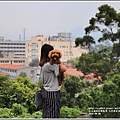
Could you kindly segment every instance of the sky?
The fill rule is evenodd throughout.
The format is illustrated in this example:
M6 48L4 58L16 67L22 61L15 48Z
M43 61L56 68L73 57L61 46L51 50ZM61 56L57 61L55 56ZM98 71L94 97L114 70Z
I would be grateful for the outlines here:
M49 36L57 36L57 34L61 32L72 33L72 36L77 37L82 37L84 34L84 28L88 26L90 18L95 16L95 15L98 11L98 7L99 7L104 4L107 4L114 8L117 12L120 12L120 2L118 1L63 1L14 1L0 1L0 36L4 37L5 39L16 40L25 40L30 40L32 36L40 35Z

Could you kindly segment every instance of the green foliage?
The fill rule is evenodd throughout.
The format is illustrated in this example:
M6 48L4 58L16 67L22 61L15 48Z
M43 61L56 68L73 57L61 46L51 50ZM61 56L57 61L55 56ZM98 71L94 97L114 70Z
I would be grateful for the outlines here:
M91 83L87 81L81 80L80 77L73 76L69 75L71 76L67 76L65 79L65 81L63 85L62 84L61 93L61 106L67 106L71 108L75 106L78 106L79 105L78 101L79 103L79 99L78 97L81 92L86 93L86 92L89 93L93 86L93 83Z
M116 68L112 71L108 73L107 74L107 80L100 86L95 86L94 88L94 83L90 83L89 81L80 80L82 79L80 77L72 76L71 75L66 77L63 85L61 89L61 111L60 109L61 114L61 118L75 118L80 115L81 111L83 113L89 113L89 108L101 108L103 107L107 109L108 108L116 108L120 107L120 99L119 101L120 95L120 78L119 69L120 64L118 61L115 66ZM41 87L37 85L39 84L32 83L32 82L29 78L25 77L25 78L19 76L14 79L16 80L9 80L7 76L3 75L0 75L0 91L1 89L0 98L0 106L1 104L0 113L0 118L42 118L42 112L38 110L35 106L33 102L34 96L33 98L35 91ZM120 116L119 112L101 112L101 114L97 115L91 115L91 117L96 118L119 118ZM104 53L103 51L102 53L100 53L103 58L104 55L104 59L108 59ZM96 54L96 57L101 57Z
M10 118L11 116L11 109L5 108L0 108L0 118Z
M27 109L19 104L15 103L15 105L14 103L11 109L7 108L0 108L0 118L32 118L33 117L34 118L34 116L33 116L29 113L28 114Z
M119 58L120 57L120 53L119 49L120 47L120 43L114 43L113 46L112 51L116 56L117 57Z
M72 64L72 68L76 68L77 63L78 65L79 57L75 57L77 58L73 58L68 61Z
M103 79L107 79L105 77L107 73L111 70L110 67L111 66L109 60L108 60L104 58L101 57L103 56L97 53L93 53L95 52L88 54L83 54L80 58L78 64L76 65L77 69L81 71L85 74L93 73L97 75L98 76L102 76Z
M86 81L81 80L79 77L71 76L67 76L61 90L61 104L62 102L61 111L61 118L75 118L80 115L81 112L89 113L89 109L90 107L95 108L99 108L103 107L110 108L115 108L119 106L120 104L119 97L120 99L120 77L119 72L114 72L116 73L111 72L108 76L109 80L104 82L100 87L94 87L93 84ZM38 84L33 84L30 79L26 78L18 77L14 80L13 81L9 81L8 77L4 76L1 77L2 83L0 80L2 88L4 88L9 82L9 85L7 91L7 96L4 100L6 101L0 103L0 104L5 107L0 108L0 118L42 118L42 112L37 110L34 105L33 102L33 98L32 96L35 92L38 87ZM99 115L91 115L91 117L108 118L113 118L111 117L119 118L120 116L117 112L104 112ZM5 78L6 79L8 80L6 82ZM3 92L2 90L2 94L4 95ZM116 68L119 69L119 67Z
M101 35L101 37L96 41L101 42L107 41L109 40L112 44L113 42L113 46L112 51L116 57L120 57L119 47L120 45L120 19L119 21L120 17L120 13L117 13L115 9L107 4L105 4L98 7L98 13L95 14L95 17L92 17L89 21L89 26L85 28L85 36L83 36L83 39L86 35L88 36L93 32L99 32ZM76 38L76 45L78 45L83 43L80 43ZM86 43L88 44L86 45L93 44L89 42L89 38ZM94 37L92 36L89 37L93 37L93 41L94 39Z
M116 83L116 82L117 81L113 82L115 80L111 79L113 80L106 81L101 87L96 87L91 91L90 95L93 99L94 98L93 104L92 108L104 108L108 111L106 112L101 112L101 114L99 115L94 115L91 117L107 118L119 118L120 116L118 113L119 112L113 112L115 111L109 112L108 108L109 109L111 109L115 110L115 108L119 108L120 102L119 100L120 94L119 90L120 88ZM120 80L120 75L119 78Z
M118 72L120 72L120 61L116 63L115 67L116 67Z
M36 111L38 112L34 112L32 115L33 118L42 118L42 112L40 111Z
M75 76L68 76L65 81L66 81L64 85L67 93L71 93L70 94L71 97L75 97L76 92L77 93L80 93L81 91L81 87L80 78Z
M63 118L75 118L81 114L79 113L81 113L79 108L68 108L67 106L63 106L60 111L60 117Z
M25 72L21 72L19 76L24 77L22 78L27 77L27 74Z
M29 113L24 113L21 115L16 117L19 118L21 119L22 118L35 118ZM13 116L13 118L17 118L15 117Z
M37 67L39 62L39 59L37 57L36 59L32 59L32 60L29 64L29 66L33 67Z
M10 81L7 75L0 75L0 107L3 108L1 107L6 107L7 106L9 101L9 97L7 96L9 96L8 91L9 91Z
M80 45L86 47L87 45L89 49L91 45L91 44L95 44L95 41L93 37L88 35L87 35L82 38L78 38L80 37L76 38L75 43L76 47Z
M0 51L0 58L3 58L4 56Z
M12 107L11 114L15 117L23 115L22 114L27 112L27 108L26 110L22 105L15 103L12 105Z
M105 48L109 50L112 50L112 45L108 42L110 41L106 41L105 44L99 43L101 44L91 45L90 47L90 51L88 52L97 52Z
M32 81L28 78L27 77L23 78L19 76L17 77L15 78L17 79L10 81L11 80L7 80L6 84L2 85L3 96L0 97L2 98L0 103L1 107L4 107L11 108L14 103L20 104L28 109L29 112L32 113L36 110L36 108L33 102L34 100L34 94L38 88L39 86L36 84L32 83ZM9 86L7 85L9 82ZM9 105L8 103L9 101Z
M94 101L93 97L91 97L89 93L80 93L78 97L77 98L77 103L82 112L88 112L88 107L92 107L94 103Z
M71 96L70 98L70 93L67 93L66 88L65 90L64 84L61 89L61 96L60 103L61 101L61 106L65 106L63 105L69 106L69 103L71 105L69 101L67 100L70 100Z

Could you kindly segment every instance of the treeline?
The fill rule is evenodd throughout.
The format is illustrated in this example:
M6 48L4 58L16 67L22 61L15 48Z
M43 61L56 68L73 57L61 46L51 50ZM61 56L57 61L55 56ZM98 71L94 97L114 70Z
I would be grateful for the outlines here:
M119 108L120 102L119 97L120 99L120 77L119 73L120 71L119 62L116 66L116 72L110 72L108 75L108 80L99 86L96 86L96 83L83 80L79 77L71 76L67 76L61 90L61 118L74 118L78 117L81 113L88 113L91 117L106 118L119 118L120 116L119 112L120 112ZM4 75L0 75L0 92L1 90L0 97L0 118L42 118L42 111L37 108L36 107L33 102L34 100L34 94L36 90L40 88L37 83L32 83L30 79L26 77L24 78L19 76L14 80L9 80L8 76ZM104 109L100 111L101 108L105 108ZM107 109L109 109L114 109L111 111ZM117 109L116 111L114 110Z

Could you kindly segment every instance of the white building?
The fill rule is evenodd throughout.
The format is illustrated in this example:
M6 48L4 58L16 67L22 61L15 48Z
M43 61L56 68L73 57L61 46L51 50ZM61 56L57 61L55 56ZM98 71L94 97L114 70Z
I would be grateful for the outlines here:
M25 48L26 44L25 41L12 41L6 40L2 41L1 39L0 44L0 51L3 53L8 53L9 56L9 53L13 53L15 58L24 58L25 57L25 53L26 49Z
M29 67L17 65L5 64L0 64L0 72L5 73L8 75L10 76L8 77L12 80L16 78L15 77L19 76L21 72L25 72L28 78L29 77L33 82L37 82L39 78L37 76L39 68L30 67L28 66Z
M5 56L2 58L0 58L0 64L10 64L23 65L28 66L29 62L28 64L28 58L24 57L27 55L25 55L26 47L25 49L26 45L26 42L24 41L18 41L4 40L2 37L0 40L0 52Z

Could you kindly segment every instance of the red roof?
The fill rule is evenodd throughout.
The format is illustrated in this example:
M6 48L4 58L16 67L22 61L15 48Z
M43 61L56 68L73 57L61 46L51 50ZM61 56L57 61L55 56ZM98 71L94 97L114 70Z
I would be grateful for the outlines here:
M84 80L98 80L102 81L101 77L99 75L98 78L94 76L96 75L93 73L91 73L87 75L86 74Z
M86 75L85 76L84 75L81 71L77 71L76 69L67 69L66 74L66 75L70 75L77 76L84 76L84 77L84 80L98 80L102 81L101 77L99 75L98 78L96 78L94 73L93 73Z
M83 76L84 74L80 71L75 70L77 69L67 69L67 71L65 73L68 75L79 76Z
M0 64L0 68L4 68L13 69L18 69L26 67L24 66L16 65L10 64Z

